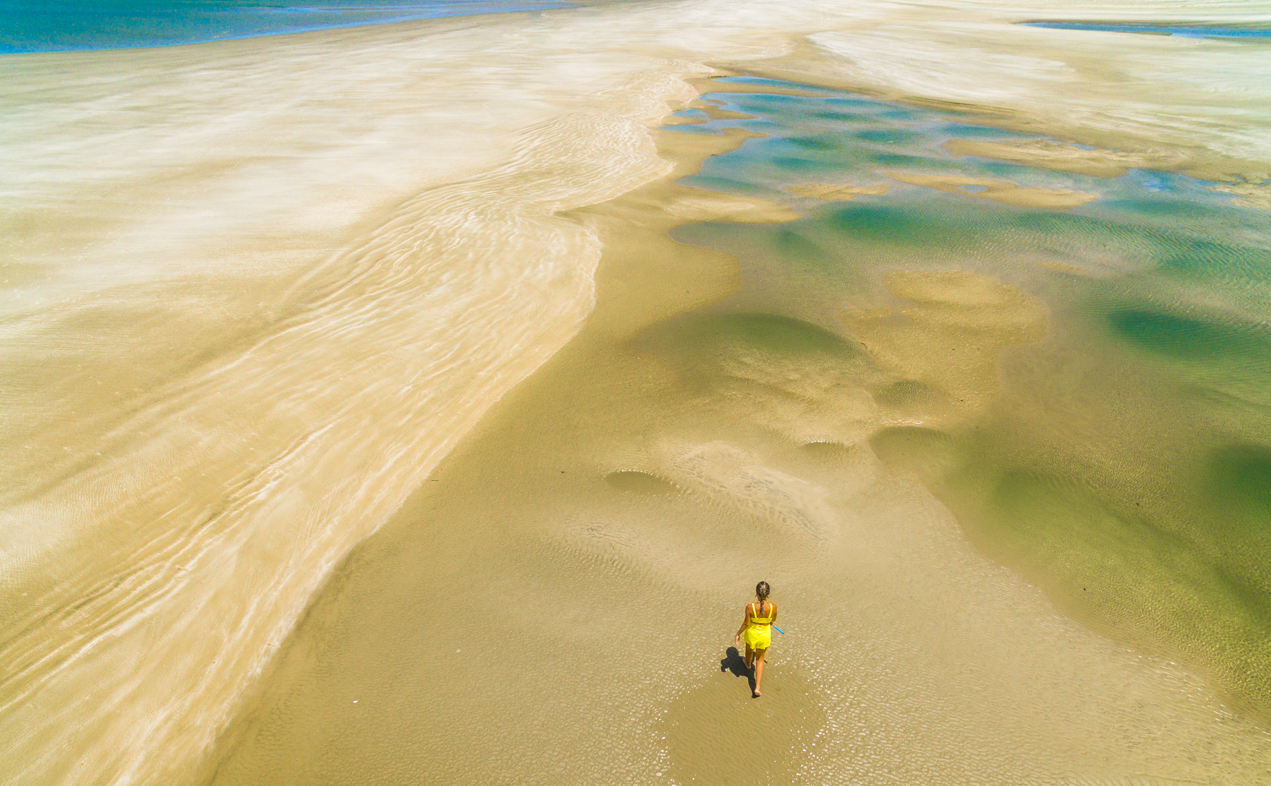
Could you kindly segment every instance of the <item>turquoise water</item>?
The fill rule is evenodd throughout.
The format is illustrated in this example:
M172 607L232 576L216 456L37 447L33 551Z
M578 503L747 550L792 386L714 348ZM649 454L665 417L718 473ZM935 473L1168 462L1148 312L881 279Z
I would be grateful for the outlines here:
M1079 22L1036 21L1023 23L1028 26L1055 29L1106 32L1121 32L1201 38L1259 39L1271 38L1271 28L1263 26L1229 26L1217 24L1134 24Z
M929 305L889 293L885 280L890 271L969 271L1017 286L1046 307L1046 338L1009 347L997 357L1001 390L986 392L988 403L951 418L914 411L909 424L881 429L871 442L880 458L913 468L953 511L977 546L1041 583L1062 608L1117 639L1181 658L1209 674L1232 701L1271 716L1271 309L1271 221L1265 212L1238 206L1208 183L1172 173L1138 170L1110 180L978 158L955 159L939 147L949 139L1036 139L977 125L957 115L824 90L819 97L722 93L706 96L721 108L753 119L706 122L683 132L712 134L734 125L762 134L734 152L711 158L687 184L781 201L803 212L804 219L784 225L696 224L675 231L681 241L727 250L742 260L741 290L713 313L769 314L783 336L793 320L856 343L859 313L889 312L897 335L914 335L913 352L960 339L972 344L990 333L920 321ZM889 180L888 171L1012 181L1030 187L1099 193L1100 199L1069 211L1018 207ZM792 196L792 185L826 184L889 185L889 193L825 202ZM902 383L939 398L941 373L916 374ZM970 313L950 300L941 314Z
M0 4L0 54L9 53L151 47L376 24L407 20L557 8L571 4L557 0L330 0L316 3L226 2L214 0L157 1L135 0L102 0L98 2L38 2L30 0L3 0Z

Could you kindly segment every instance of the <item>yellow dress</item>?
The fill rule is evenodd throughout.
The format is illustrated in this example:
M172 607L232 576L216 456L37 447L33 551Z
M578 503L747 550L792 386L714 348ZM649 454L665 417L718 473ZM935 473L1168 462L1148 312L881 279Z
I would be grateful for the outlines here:
M752 650L761 650L766 649L770 646L771 638L771 626L775 612L775 607L771 604L763 604L767 612L766 618L759 616L759 604L751 604L748 608L749 614L749 623L743 632L744 641Z

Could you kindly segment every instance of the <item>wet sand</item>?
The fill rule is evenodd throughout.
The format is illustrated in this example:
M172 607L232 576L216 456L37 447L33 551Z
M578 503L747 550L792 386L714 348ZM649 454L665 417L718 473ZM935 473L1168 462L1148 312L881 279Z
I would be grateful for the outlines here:
M1145 156L1041 141L1017 142L994 142L959 140L952 140L942 146L956 157L974 156L1021 163L1106 178L1123 177L1132 168L1168 168L1178 165L1179 161L1151 161Z
M1069 209L1081 206L1098 199L1099 194L1060 189L1029 188L1007 181L958 176L928 175L912 173L888 172L888 176L895 180L912 185L934 188L947 193L956 193L980 199L986 199L1013 206L1052 209Z
M635 4L143 51L4 59L0 779L30 784L184 782L1025 782L1033 779L1259 781L1269 756L1265 730L1226 704L1198 663L1251 696L1259 606L1226 578L1257 572L1257 553L1220 543L1216 550L1177 505L1166 454L1143 466L1133 430L1181 448L1197 435L1086 367L1093 389L1137 418L1092 420L1075 408L1058 439L1040 410L1071 402L1020 395L1020 376L1052 393L1073 369L1014 362L1057 324L1018 271L1115 282L1122 297L1147 264L1097 239L1018 258L1002 253L957 256L974 217L952 203L999 209L958 184L1034 198L1060 189L1034 173L848 194L889 222L906 217L907 199L968 220L900 265L854 224L860 278L807 284L829 294L817 319L749 307L739 258L668 238L672 226L765 227L808 208L776 192L741 197L671 184L647 131L695 96L685 82L728 64L807 83L783 89L786 100L847 86L1096 147L1052 171L1110 174L1128 165L1120 150L1216 180L1241 198L1260 199L1266 101L1260 62L1225 43L1140 40L1109 48L1077 32L1016 28L1028 5ZM1151 583L1103 582L1098 602L1065 594L1090 555L1046 534L1060 559L1001 538L997 475L956 472L1023 455L1045 469L1018 483L1013 511L1064 510L1087 497L1086 474L1107 466L1119 505L1157 490L1157 508L1204 548L1235 555L1237 574L1162 562L1204 590L1180 623ZM1219 327L1125 307L1104 322L1169 354L1205 352L1177 336L1211 335L1260 348L1258 282L1205 294ZM753 581L771 580L792 622L778 640L763 700L728 670L726 646ZM1231 477L1257 476L1262 403L1254 381L1187 415L1245 441L1216 464ZM680 173L756 132L669 142ZM1233 521L1257 521L1260 487L1212 482ZM974 419L1005 400L1018 420L986 436ZM717 88L737 95L782 93L759 80ZM1214 616L1201 595L1232 599L1230 616ZM706 118L745 116L706 102Z
M980 199L986 199L1014 206L1051 209L1068 209L1081 206L1099 198L1098 194L1060 189L1028 188L1008 181L945 175L935 175L887 171L886 175L891 179L903 184L933 188L948 193L953 193ZM881 195L896 187L883 184L865 186L841 186L830 184L808 184L787 189L791 194L826 201L850 201L861 195Z
M0 773L19 782L147 782L179 778L209 745L336 562L387 518L492 403L566 342L590 310L598 243L586 230L554 213L609 198L668 171L645 132L687 88L668 68L634 55L559 74L511 38L525 23L509 19L425 24L431 46L419 48L402 28L372 28L163 49L31 56L3 63L16 72L4 131L9 167L56 152L59 165L17 174L6 240L34 276L6 290L4 496ZM502 60L499 76L467 68L473 50Z
M485 782L922 783L1201 780L1257 781L1271 752L1271 736L1223 706L1197 674L1122 646L1063 616L1040 590L971 547L948 509L911 472L878 460L870 438L911 423L951 427L995 401L1002 353L1042 339L1046 310L1021 289L972 272L891 272L879 282L903 307L904 321L877 309L844 314L856 343L808 322L724 306L736 287L736 260L665 238L670 225L706 215L676 211L687 200L676 186L656 185L575 215L600 227L607 249L597 273L597 307L576 339L498 405L382 530L355 551L312 607L260 691L214 755L208 783ZM728 646L753 578L771 580L787 634L775 637L762 700L753 700ZM732 141L692 135L695 154Z
M826 201L850 201L861 195L879 195L887 193L891 186L884 184L876 184L859 186L827 184L806 184L792 187L788 189L789 193L804 197Z

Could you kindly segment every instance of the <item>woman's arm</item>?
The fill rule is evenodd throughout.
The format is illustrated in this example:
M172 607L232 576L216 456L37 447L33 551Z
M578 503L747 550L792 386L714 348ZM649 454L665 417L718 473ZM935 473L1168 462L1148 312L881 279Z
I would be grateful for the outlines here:
M743 632L749 624L750 618L750 608L748 605L745 610L744 619L735 636L735 643L740 643L740 639Z

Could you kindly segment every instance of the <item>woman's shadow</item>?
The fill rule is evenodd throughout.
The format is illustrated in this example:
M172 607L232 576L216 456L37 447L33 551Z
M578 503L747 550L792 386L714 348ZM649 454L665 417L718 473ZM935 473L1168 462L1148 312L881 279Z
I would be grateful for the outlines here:
M746 677L753 696L755 685L754 676L752 670L746 667L743 656L736 647L727 647L725 658L720 661L720 672L729 672L735 677Z

